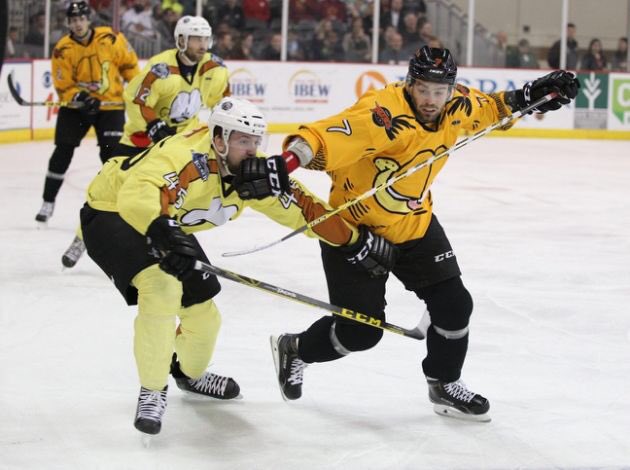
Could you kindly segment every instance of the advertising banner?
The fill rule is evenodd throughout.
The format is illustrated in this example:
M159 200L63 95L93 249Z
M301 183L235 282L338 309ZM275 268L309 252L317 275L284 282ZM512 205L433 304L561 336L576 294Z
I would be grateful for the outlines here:
M630 74L625 74L611 73L609 79L610 79L609 92L609 101L610 105L608 109L608 128L614 130L621 130L630 131Z

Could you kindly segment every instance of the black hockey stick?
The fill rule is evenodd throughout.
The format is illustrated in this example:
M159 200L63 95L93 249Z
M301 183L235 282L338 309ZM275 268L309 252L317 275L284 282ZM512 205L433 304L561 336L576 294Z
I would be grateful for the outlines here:
M79 109L85 105L81 102L63 101L56 102L48 101L41 101L33 102L24 100L20 95L13 81L13 76L11 72L7 77L8 88L15 101L21 106L36 106L59 107L67 107L77 109ZM123 102L102 101L100 106L120 106L124 104Z
M440 153L429 158L423 162L411 167L405 172L391 178L379 185L352 199L332 210L320 216L281 238L272 242L245 250L223 253L222 256L227 257L238 256L261 251L281 243L327 220L331 217L343 211L372 196L377 192L387 188L391 186L402 179L407 177L421 169L431 165L435 162L444 158L463 147L496 129L505 126L513 120L519 118L528 113L534 110L539 106L559 96L557 92L551 92L526 107L507 116L470 136L459 141L448 149Z
M407 329L356 311L340 307L279 287L236 273L221 268L201 261L196 261L195 266L195 270L216 275L250 287L256 288L300 303L320 308L338 316L352 320L362 324L405 336L419 340L424 339L424 334L419 326L412 329Z

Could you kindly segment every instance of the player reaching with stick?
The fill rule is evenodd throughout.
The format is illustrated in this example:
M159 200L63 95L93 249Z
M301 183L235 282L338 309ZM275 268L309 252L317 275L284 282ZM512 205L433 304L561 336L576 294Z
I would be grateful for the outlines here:
M527 84L518 90L488 94L456 84L457 68L449 50L424 47L410 61L406 81L390 84L383 89L368 91L352 106L339 114L301 127L297 134L286 137L284 157L290 172L298 166L329 172L332 180L329 204L337 207L453 146L461 131L479 131L553 92L560 94L537 108L540 113L558 109L576 96L579 85L572 73L556 71ZM456 256L442 227L432 210L432 198L429 188L448 158L442 158L342 212L342 217L359 228L362 242L348 248L319 244L331 302L385 320L385 287L390 272L426 304L431 323L427 332L427 352L422 368L428 384L429 396L436 412L442 415L489 422L489 401L466 387L460 379L468 347L470 318L473 308L472 298L462 282ZM288 401L301 397L304 368L312 363L337 360L353 352L370 349L380 341L383 331L326 315L300 334L284 334L270 339L282 395Z

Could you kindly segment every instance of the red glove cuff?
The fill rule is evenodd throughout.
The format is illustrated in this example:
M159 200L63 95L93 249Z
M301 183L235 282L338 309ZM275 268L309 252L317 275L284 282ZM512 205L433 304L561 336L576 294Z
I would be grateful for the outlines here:
M300 167L300 161L298 157L294 153L289 151L284 151L281 156L285 161L288 174Z

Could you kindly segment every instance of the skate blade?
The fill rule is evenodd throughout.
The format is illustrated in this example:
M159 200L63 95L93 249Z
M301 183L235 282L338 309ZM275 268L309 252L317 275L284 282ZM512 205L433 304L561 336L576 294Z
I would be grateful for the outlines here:
M278 382L278 387L282 397L285 402L289 402L294 401L286 397L278 380L279 374L279 370L280 366L279 361L280 361L279 356L277 345L278 341L278 337L272 335L270 338L270 343L274 365L276 373L276 382Z
M452 407L446 405L434 404L433 408L435 413L441 416L462 420L468 421L479 422L491 422L491 417L486 413L478 415L464 413Z
M36 221L37 229L40 230L46 230L48 227L48 221Z
M187 401L194 402L201 402L205 401L216 402L221 402L226 403L228 402L239 401L243 399L243 395L239 392L239 395L233 398L229 399L225 399L217 398L202 394L183 389L180 389L183 394L183 398Z
M141 432L142 436L141 435L141 440L142 446L146 449L150 448L152 443L153 437L153 435Z

